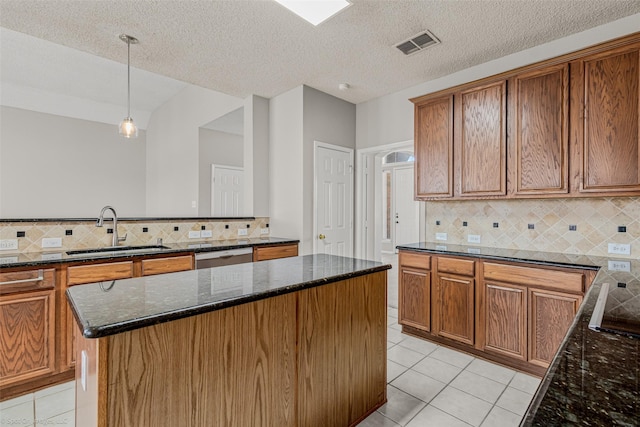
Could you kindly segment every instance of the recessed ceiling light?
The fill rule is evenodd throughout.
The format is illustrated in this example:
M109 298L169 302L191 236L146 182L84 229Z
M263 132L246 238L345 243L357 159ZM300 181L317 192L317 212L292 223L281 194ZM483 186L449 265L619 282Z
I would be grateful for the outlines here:
M347 7L351 5L350 1L344 0L274 0L304 19L316 26L333 16Z

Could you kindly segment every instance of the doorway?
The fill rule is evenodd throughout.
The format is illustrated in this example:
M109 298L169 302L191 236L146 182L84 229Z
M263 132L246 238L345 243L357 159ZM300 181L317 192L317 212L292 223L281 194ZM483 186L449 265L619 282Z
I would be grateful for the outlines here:
M238 217L243 215L244 189L244 168L211 164L211 169L211 215L214 217Z
M419 204L414 201L413 185L414 185L413 153L405 151L396 151L386 155L382 158L381 187L382 195L380 199L382 218L381 248L382 253L397 253L395 247L402 244L416 242L419 234Z
M353 256L353 150L339 146L315 141L314 147L314 253L323 253L349 257Z

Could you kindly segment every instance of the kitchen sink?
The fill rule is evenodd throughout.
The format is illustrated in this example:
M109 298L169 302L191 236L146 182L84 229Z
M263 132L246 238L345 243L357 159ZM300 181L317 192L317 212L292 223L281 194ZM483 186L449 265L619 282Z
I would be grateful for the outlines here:
M70 256L93 255L116 254L124 254L148 252L159 251L165 249L170 249L166 246L160 245L144 245L142 246L121 246L97 248L67 251L66 254Z

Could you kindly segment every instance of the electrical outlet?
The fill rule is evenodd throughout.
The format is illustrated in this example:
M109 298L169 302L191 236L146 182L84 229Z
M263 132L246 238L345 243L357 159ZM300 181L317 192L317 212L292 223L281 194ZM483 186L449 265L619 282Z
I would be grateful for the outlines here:
M260 234L263 235L269 234L269 228L261 228L261 230Z
M188 237L191 239L196 239L201 237L201 231L189 231Z
M10 264L18 262L18 257L16 256L12 256L8 257L0 257L0 265L6 264Z
M447 233L436 233L435 236L436 240L443 241L447 241Z
M615 261L610 260L609 262L608 260L608 270L611 271L615 271L630 272L630 262L626 261Z
M18 240L16 239L2 239L4 240L0 240L0 250L18 250Z
M62 239L60 238L43 238L41 242L41 247L44 248L58 248L62 246Z
M249 233L247 233L247 229L238 229L238 236L245 236Z
M480 243L481 241L481 236L479 235L475 235L469 234L468 237L468 243Z
M613 254L631 255L630 254L631 245L627 244L609 243L608 246L608 253Z
M212 237L212 230L202 230L200 233L201 237L205 238L208 237Z

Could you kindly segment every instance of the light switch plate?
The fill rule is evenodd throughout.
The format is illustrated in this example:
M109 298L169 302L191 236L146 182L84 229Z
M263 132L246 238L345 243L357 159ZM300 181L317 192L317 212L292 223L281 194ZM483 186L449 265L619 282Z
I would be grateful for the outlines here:
M189 233L188 237L191 239L200 238L201 236L201 231L189 231Z
M630 255L630 244L609 243L608 246L608 253L613 254Z
M204 238L208 237L212 237L212 230L201 230L200 235Z
M264 235L269 234L269 228L261 228L261 235Z
M41 242L41 247L44 248L57 248L62 247L62 239L60 238L43 238Z
M243 228L239 228L241 229L238 229L238 236L246 236L247 234L247 229Z
M446 241L447 239L447 233L436 233L435 236L436 240L442 241Z

